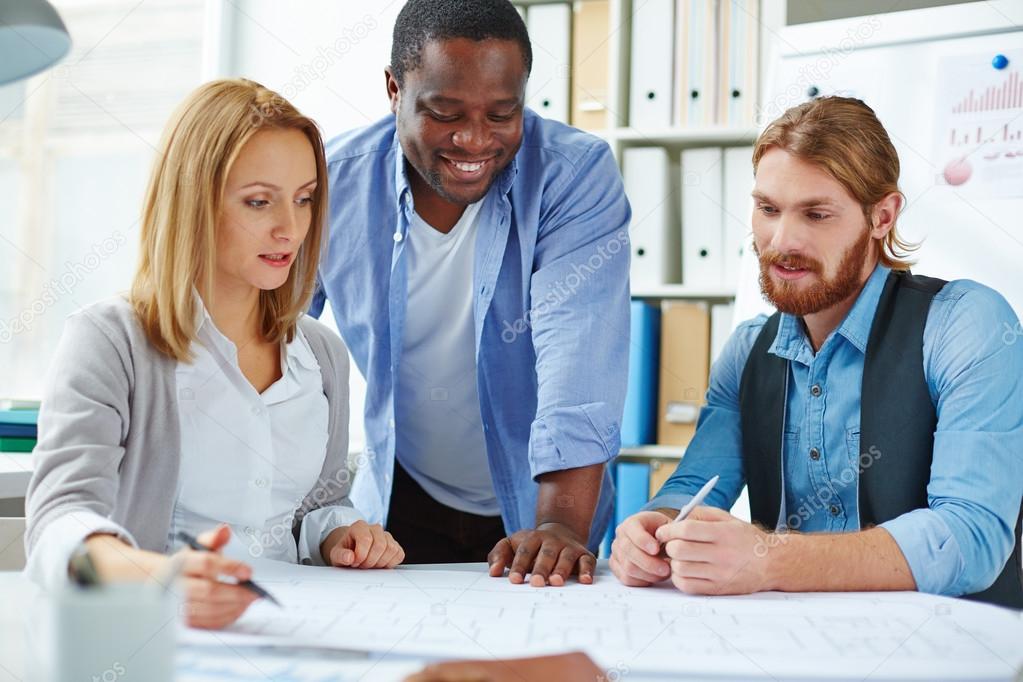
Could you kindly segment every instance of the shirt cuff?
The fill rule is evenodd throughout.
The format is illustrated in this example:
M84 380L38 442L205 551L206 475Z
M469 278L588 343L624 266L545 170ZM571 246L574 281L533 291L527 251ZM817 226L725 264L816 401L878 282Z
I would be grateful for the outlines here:
M639 511L655 511L663 508L679 510L686 504L693 499L694 495L679 493L666 493L666 494L655 497L642 507Z
M322 543L332 531L340 527L352 525L357 521L364 520L361 514L354 507L341 505L334 505L309 511L302 519L298 544L298 562L303 565L324 566L328 565L323 558L320 549Z
M107 518L91 511L78 510L65 513L50 521L43 530L26 564L25 575L41 587L48 590L58 588L69 581L68 568L71 557L85 539L94 534L109 534L114 535L134 548L138 547L136 541L126 529Z
M892 535L909 565L918 591L949 596L959 596L963 593L957 586L964 571L965 563L959 543L955 536L940 514L930 509L916 509L879 525Z
M531 475L534 480L546 473L605 463L620 449L620 434L617 422L603 422L600 417L602 410L596 403L571 407L560 408L533 422L530 433L529 452ZM603 427L597 427L599 423L604 423Z

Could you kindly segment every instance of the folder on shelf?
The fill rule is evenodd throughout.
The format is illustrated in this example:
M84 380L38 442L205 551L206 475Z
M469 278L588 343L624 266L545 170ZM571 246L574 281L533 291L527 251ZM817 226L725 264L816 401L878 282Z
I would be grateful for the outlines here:
M668 128L672 123L672 114L674 53L674 12L676 0L646 0L633 4L631 43L629 126L640 131L652 131Z
M759 0L722 0L719 8L720 38L719 43L719 75L717 109L719 123L734 126L752 126L755 122L756 112L759 36Z
M638 511L648 501L649 487L650 465L642 462L617 462L616 467L616 493L614 509L614 526L619 525L627 518Z
M633 290L680 281L680 236L675 218L677 211L676 188L671 178L670 157L663 147L636 147L625 149L622 157L624 188L632 208L632 221L630 226L631 258L631 283Z
M527 9L526 22L532 46L533 58L532 72L527 83L526 92L526 104L544 117L564 122L569 121L569 73L571 65L570 57L571 5L566 3L532 5Z
M658 422L658 443L668 445L687 445L695 432L699 411L705 399L709 372L710 321L706 304L675 301L663 301L661 315L661 341Z
M609 94L610 26L610 9L608 0L590 0L576 4L573 12L571 85L572 95L572 125L586 130L599 131L611 127L608 103Z
M649 490L648 494L650 499L654 498L666 482L676 470L680 460L670 459L655 459L650 462Z
M0 424L34 425L38 422L39 408L14 408L12 409L0 409Z
M0 436L0 452L28 453L32 452L37 442L36 438L8 437Z
M678 0L675 23L676 27L676 71L675 122L681 126L703 126L715 124L717 116L715 91L718 79L718 25L717 0Z
M720 303L711 305L710 338L710 361L712 365L719 357L728 339L731 335L734 323L734 316L735 308L734 303Z
M621 430L622 446L629 447L650 444L656 442L657 407L658 393L658 362L660 346L660 308L642 301L636 300L631 302L631 322L629 356L629 376Z
M753 208L751 193L754 181L752 163L753 146L726 148L723 153L723 255L722 284L729 289L736 289L739 281L743 254L751 245L751 220Z
M723 285L722 272L724 262L722 217L723 191L722 149L714 147L682 150L681 159L682 188L681 193L682 245L682 283L690 287L718 289Z
M13 424L0 422L0 437L9 438L37 438L37 428L36 424Z

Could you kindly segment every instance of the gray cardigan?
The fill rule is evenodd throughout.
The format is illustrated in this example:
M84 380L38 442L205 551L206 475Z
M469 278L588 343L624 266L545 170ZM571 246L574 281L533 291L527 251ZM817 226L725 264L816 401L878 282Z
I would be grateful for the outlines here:
M89 511L105 517L129 531L141 548L165 553L179 474L180 442L176 384L176 361L158 352L149 342L130 304L121 297L99 302L69 316L50 368L39 417L39 439L33 455L35 467L26 498L27 529L25 536L26 553L30 556L48 525L68 512ZM329 410L327 453L318 483L298 508L292 528L297 534L303 515L312 509L341 504L349 507L350 476L347 465L349 398L348 394L349 358L341 338L313 319L303 316L298 322L320 366Z

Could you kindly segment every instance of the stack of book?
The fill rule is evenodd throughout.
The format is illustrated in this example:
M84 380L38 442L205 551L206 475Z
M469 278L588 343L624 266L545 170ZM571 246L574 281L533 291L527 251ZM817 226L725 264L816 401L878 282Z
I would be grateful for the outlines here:
M38 403L27 401L0 401L0 451L5 452L27 453L32 451L35 446L37 439Z

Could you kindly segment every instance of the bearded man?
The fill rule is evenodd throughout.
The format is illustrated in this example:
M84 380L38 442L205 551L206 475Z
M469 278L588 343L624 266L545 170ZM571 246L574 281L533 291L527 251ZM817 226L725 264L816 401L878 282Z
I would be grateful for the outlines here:
M676 471L646 508L618 526L610 560L613 572L626 585L643 586L669 579L682 592L704 594L740 594L760 591L911 590L967 597L1023 609L1020 545L1023 450L1023 344L1005 344L998 331L1019 323L1002 295L972 280L945 281L910 273L906 256L911 247L896 232L896 220L905 200L898 187L899 158L884 128L870 108L856 98L826 97L793 107L766 128L754 147L753 233L763 294L779 312L741 323L712 369L709 388L696 433ZM714 474L721 477L709 497L684 520L672 524L676 514ZM746 484L753 524L727 513Z

